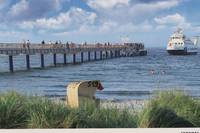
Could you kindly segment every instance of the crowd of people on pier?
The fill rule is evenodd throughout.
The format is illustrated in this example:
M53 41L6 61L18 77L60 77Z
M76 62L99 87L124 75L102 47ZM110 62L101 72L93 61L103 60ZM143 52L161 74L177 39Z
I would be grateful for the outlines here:
M22 48L27 49L29 49L33 47L33 46L35 47L37 46L39 48L64 48L68 49L79 48L96 47L112 47L119 46L119 45L115 45L109 42L102 44L104 43L96 43L92 45L87 43L88 42L85 42L81 44L76 44L72 42L68 42L64 43L59 40L60 41L51 42L53 41L45 42L45 40L42 40L41 43L40 43L36 45L31 45L31 44L30 40L26 40L28 41L23 41ZM140 43L123 43L125 44L120 44L123 45L124 45L132 48L137 50L144 49L144 44Z
M22 47L25 48L29 49L30 47L30 41L28 39L27 41L23 40L23 42Z
M129 46L131 46L134 50L135 48L137 52L138 51L141 49L144 49L144 44L140 43L124 43L124 45Z
M75 48L76 47L75 43L73 43L71 42L72 43L67 42L66 44L62 43L59 39L59 41L54 41L56 42L49 41L47 44L43 39L40 44L39 42L37 45L37 46L39 46L41 48ZM30 49L31 47L32 46L36 46L36 45L31 45L31 44L29 40L25 41L23 39L22 48Z
M45 42L43 39L40 44L36 45L39 46L41 46L41 48L68 48L66 49L72 48L83 47L87 47L87 46L91 47L92 45L91 45L86 42L85 42L82 44L76 44L72 42L69 42L63 43L59 40L60 41L51 42L53 41ZM31 46L30 40L24 41L26 40L23 40L22 47L23 48L30 49L32 45ZM113 46L113 44L109 42L103 44L101 43L99 43L93 44L93 46L98 47L109 46Z

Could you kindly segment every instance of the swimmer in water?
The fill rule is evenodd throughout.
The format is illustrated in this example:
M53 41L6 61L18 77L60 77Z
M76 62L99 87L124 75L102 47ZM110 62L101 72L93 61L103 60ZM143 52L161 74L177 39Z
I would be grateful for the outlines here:
M155 70L151 69L150 72L151 74L155 74Z
M163 70L162 69L161 74L165 75L163 74L166 74L165 70Z

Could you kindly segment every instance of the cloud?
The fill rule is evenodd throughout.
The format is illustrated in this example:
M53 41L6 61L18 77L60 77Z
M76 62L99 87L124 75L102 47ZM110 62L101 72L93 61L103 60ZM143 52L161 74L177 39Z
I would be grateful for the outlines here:
M177 12L176 14L168 15L164 17L154 18L156 19L154 19L156 23L161 24L177 24L185 22L185 18L179 14Z
M191 24L190 23L186 21L185 17L184 17L178 13L176 13L174 14L169 15L162 17L158 17L154 18L154 21L158 24L163 26L165 26L163 25L168 26L166 25L171 26L169 25L179 27L186 29L191 27Z
M0 31L0 42L4 42L7 41L8 42L21 43L23 39L30 39L34 37L30 34L30 33L18 31L12 30L8 31ZM5 40L6 39L8 40Z
M51 12L55 12L59 10L61 5L60 6L61 2L60 0L21 0L15 4L12 5L8 11L7 14L6 18L9 20L19 20L17 21L26 20L31 20L43 17L46 15Z
M146 14L152 13L163 10L172 8L173 7L178 6L178 5L180 1L181 0L169 0L167 1L161 1L146 3L141 3L134 5L131 6L131 10L130 8L131 13L137 13L139 14L144 13L142 14L148 13Z
M48 40L50 39L55 40L59 38L59 40L74 40L80 42L80 41L95 40L101 41L120 40L120 36L129 36L130 41L134 35L134 40L141 40L145 38L144 40L152 40L154 33L159 32L160 36L165 32L161 32L162 29L173 28L177 26L181 26L190 27L191 25L186 19L185 17L177 13L165 15L169 12L167 11L172 12L169 9L179 6L181 2L186 0L82 0L82 4L74 2L74 0L15 0L16 2L10 3L10 7L8 9L2 10L2 14L6 21L0 21L0 29L6 33L6 36L12 36L16 33L15 38L23 36L25 32L32 35L26 37L32 37L36 39L41 40L45 39Z
M105 19L113 20L119 22L124 23L132 21L139 23L142 21L143 22L144 20L156 15L154 14L160 11L170 9L170 8L178 6L181 1L182 0L151 0L147 1L141 0L86 0L87 3L89 7L96 11L99 16L100 16L102 20Z
M43 18L37 19L33 21L25 21L21 23L21 22L17 25L23 29L33 29L33 28L37 29L54 30L68 30L79 29L81 25L88 24L94 24L95 22L96 17L97 17L95 13L91 12L88 12L80 8L77 8L73 7L67 12L62 13L62 12L56 17L47 18Z
M29 7L28 3L29 4L26 0L21 0L20 2L12 6L9 12L10 15L13 16L17 16L21 15L22 12L23 14L28 12L25 12L30 9L28 9Z
M113 8L117 6L123 5L127 6L128 5L130 0L88 0L88 4L91 8L96 9L100 9L98 8L105 9L109 9Z
M118 27L118 24L116 22L110 21L106 21L108 22L105 22L99 26L99 30L97 31L102 32L109 32L109 31L114 29Z
M107 37L105 36L110 36L112 35L113 37L117 35L118 35L118 38L120 34L123 35L128 35L137 32L137 33L148 32L152 30L153 28L153 26L147 21L144 22L140 24L129 23L124 25L122 25L118 23L110 21L97 25L84 25L80 26L80 28L76 30L72 31L63 31L55 33L54 35L59 36L67 36L71 35L72 36L91 36L102 36Z
M9 2L6 0L0 0L0 10L4 9L8 4Z
M183 30L187 30L189 32L193 34L199 34L200 32L200 26L196 25L195 25L187 20L185 17L178 13L174 13L176 14L171 14L161 17L155 17L154 20L157 26L156 25L156 30L160 30L168 28L166 29L170 30L168 29L176 30L178 28L182 28Z

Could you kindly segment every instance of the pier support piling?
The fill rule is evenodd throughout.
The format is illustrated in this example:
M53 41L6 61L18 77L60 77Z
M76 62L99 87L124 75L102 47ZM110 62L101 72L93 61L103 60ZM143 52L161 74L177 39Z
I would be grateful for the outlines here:
M74 52L73 57L73 64L76 64L76 54Z
M57 56L54 52L53 57L54 66L58 65L57 64L57 60L56 56Z
M96 62L97 58L97 52L95 50L94 55L94 59Z
M104 59L102 57L102 51L100 51L100 60Z
M108 51L106 51L106 60L108 57Z
M85 62L84 61L84 54L85 53L81 52L81 63Z
M26 57L26 64L28 71L30 68L30 55L27 54Z
M44 62L44 54L41 54L41 68L44 68L45 67Z
M67 63L67 59L66 56L67 56L65 52L63 56L64 61L64 65L68 64Z
M10 72L14 72L13 57L12 55L9 55L9 66Z
M115 58L119 57L117 56L117 52L116 50L114 54Z
M88 61L91 61L90 55L90 51L88 51Z
M118 57L121 57L120 50L118 52Z
M113 58L113 53L114 52L110 51L110 58Z

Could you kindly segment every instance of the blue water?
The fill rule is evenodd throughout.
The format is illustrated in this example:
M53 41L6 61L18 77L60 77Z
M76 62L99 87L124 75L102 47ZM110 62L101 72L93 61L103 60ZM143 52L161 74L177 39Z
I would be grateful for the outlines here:
M84 63L84 64L71 65L55 67L49 67L46 69L35 69L40 66L39 55L31 55L31 66L35 68L30 71L20 71L26 69L25 56L18 56L14 58L15 64L15 70L18 70L13 74L8 72L8 56L0 56L0 91L15 90L25 93L33 95L55 96L62 97L66 95L66 87L69 82L81 80L101 80L103 85L105 89L102 91L97 93L97 96L102 98L109 99L145 99L149 98L151 93L155 91L169 89L180 89L185 91L189 94L193 96L200 96L200 54L196 55L186 56L171 56L166 53L165 49L159 48L148 49L148 56L119 58L100 61ZM45 66L52 66L52 55L45 56ZM63 59L63 55L58 55L58 63L62 63ZM72 57L70 56L67 58L68 62L72 62ZM155 70L154 74L151 73L150 70Z

